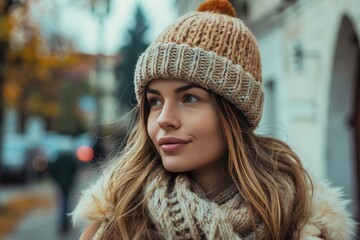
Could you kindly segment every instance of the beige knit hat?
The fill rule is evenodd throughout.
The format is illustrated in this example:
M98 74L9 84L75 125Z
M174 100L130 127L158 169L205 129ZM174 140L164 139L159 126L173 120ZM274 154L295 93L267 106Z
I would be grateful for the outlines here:
M236 12L230 3L226 0L208 0L199 6L196 12L191 12L183 16L163 31L161 35L151 44L138 60L135 72L135 91L139 102L143 96L144 91L149 82L155 79L181 79L208 89L230 101L246 116L250 126L255 127L259 124L262 113L264 95L261 85L261 61L258 46L254 37L250 31L240 19L236 18Z

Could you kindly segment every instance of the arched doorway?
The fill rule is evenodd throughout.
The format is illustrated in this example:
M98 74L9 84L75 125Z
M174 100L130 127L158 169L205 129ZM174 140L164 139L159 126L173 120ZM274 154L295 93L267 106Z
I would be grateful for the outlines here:
M351 20L347 17L344 17L339 30L333 65L333 70L329 100L329 109L327 133L327 150L326 154L327 168L327 176L335 186L343 187L347 198L351 199L349 209L359 221L360 193L359 181L360 173L359 169L360 165L360 67L360 57L359 42Z

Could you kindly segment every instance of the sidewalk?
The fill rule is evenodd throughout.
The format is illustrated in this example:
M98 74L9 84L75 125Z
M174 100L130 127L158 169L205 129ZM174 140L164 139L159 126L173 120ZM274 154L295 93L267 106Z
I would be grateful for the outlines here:
M79 239L80 233L78 229L72 230L65 236L59 235L58 230L58 201L58 196L56 188L52 181L46 181L37 185L31 186L29 191L45 198L50 198L52 203L48 207L35 209L28 213L26 217L22 219L13 232L6 236L3 240L72 240ZM92 175L90 171L83 170L78 173L77 183L72 192L73 192L70 202L70 207L72 210L78 201L80 190L84 188L91 179Z

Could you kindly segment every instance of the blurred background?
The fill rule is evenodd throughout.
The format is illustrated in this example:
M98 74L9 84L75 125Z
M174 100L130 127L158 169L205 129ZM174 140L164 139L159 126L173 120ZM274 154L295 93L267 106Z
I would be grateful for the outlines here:
M199 0L134 0L130 1L114 0L0 0L0 239L78 239L80 233L70 227L67 217L62 213L71 211L78 199L79 193L94 177L94 168L109 154L119 149L129 126L130 110L136 103L133 88L133 73L138 56L163 29L181 15L195 9L203 1ZM350 199L349 210L359 222L360 190L359 179L360 171L360 0L232 0L239 17L245 21L257 39L261 50L263 70L263 84L266 96L264 112L258 133L277 137L288 143L301 158L305 166L313 176L319 179L328 179L332 186L341 187L346 197Z

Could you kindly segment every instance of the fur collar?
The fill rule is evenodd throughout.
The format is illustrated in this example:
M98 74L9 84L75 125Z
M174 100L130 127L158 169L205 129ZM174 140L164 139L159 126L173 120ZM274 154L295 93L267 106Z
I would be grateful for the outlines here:
M300 239L307 239L306 236L321 236L327 239L341 239L346 240L351 238L354 233L355 223L350 214L346 209L346 207L350 200L344 200L344 195L341 188L330 187L329 182L321 182L313 180L314 188L312 202L312 208L309 220L308 221L300 234Z

